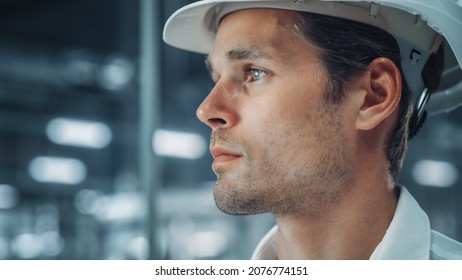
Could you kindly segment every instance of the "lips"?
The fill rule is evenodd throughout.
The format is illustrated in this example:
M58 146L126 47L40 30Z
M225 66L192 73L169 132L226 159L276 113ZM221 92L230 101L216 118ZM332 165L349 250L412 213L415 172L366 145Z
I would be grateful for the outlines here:
M234 152L223 147L218 146L216 146L212 148L211 147L210 151L214 160L213 164L214 166L218 164L224 164L242 157L242 155L236 152Z

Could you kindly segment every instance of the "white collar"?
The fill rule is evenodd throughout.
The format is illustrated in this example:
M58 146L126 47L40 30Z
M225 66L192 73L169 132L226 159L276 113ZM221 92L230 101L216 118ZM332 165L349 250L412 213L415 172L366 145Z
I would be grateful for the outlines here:
M374 260L387 259L399 260L408 259L414 260L423 259L429 260L431 241L431 231L428 217L405 187L399 186L400 194L394 216L382 240L375 249L370 258ZM260 259L264 260L277 259L277 251L276 242L278 229L276 225L263 238L258 245L252 256L252 259Z
M388 228L385 235L382 240L371 255L370 259L376 259L401 260L405 259L412 260L428 260L430 256L431 234L430 223L428 217L405 187L399 187L400 191L400 195L393 219Z

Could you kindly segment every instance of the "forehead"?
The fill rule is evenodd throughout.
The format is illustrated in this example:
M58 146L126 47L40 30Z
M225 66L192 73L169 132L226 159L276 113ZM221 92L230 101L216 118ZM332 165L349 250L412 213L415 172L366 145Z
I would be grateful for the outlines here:
M216 36L213 48L209 56L211 58L223 56L228 57L229 51L250 49L257 50L261 56L285 59L292 57L295 55L313 55L314 50L314 46L305 40L296 35L293 31L294 20L296 16L296 12L284 10L272 9L248 9L234 12L225 16L220 23Z

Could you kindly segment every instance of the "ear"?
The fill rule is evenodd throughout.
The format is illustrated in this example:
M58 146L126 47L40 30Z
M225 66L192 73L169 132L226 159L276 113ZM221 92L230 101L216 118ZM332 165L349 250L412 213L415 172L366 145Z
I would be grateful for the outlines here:
M361 77L362 82L365 90L365 94L362 98L355 125L357 130L371 130L377 126L391 114L394 112L398 105L401 97L401 74L394 62L387 58L380 57L374 60L369 64L367 73Z

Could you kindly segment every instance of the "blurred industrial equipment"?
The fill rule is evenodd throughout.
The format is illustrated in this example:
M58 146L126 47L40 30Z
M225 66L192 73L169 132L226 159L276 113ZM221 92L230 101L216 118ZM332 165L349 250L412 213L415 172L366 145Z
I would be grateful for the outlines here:
M160 28L173 11L191 1L181 0L164 1L86 0L0 0L0 259L138 259L153 258L176 259L248 259L258 240L274 224L271 215L236 217L224 215L214 205L212 194L214 175L210 168L211 159L207 151L209 130L195 118L195 110L211 88L211 83L203 63L205 57L168 47L161 42ZM408 187L428 213L435 229L462 241L462 122L462 110L458 108L449 113L430 117L418 137L411 141L400 182ZM449 68L442 89L460 81L460 70ZM149 2L150 12L142 8Z

